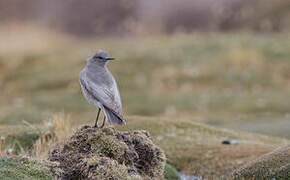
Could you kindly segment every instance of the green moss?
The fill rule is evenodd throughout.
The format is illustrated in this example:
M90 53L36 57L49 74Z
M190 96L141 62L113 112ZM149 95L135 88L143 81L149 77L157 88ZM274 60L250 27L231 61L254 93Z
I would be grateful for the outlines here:
M264 155L241 168L237 170L233 173L233 177L236 179L275 179L277 180L290 179L290 145L286 145L286 146L280 148L274 151Z
M178 173L174 167L169 164L166 164L165 167L164 172L164 176L166 180L180 180L180 175L179 177Z
M162 177L163 175L166 160L164 152L157 146L153 144L153 141L151 137L147 131L141 130L142 131L124 132L123 135L124 139L133 145L133 147L138 155L138 159L134 164L137 168L139 173L144 176L155 177Z
M101 129L84 126L73 135L63 146L57 147L51 151L49 159L54 162L58 162L60 167L63 171L60 178L67 179L140 179L144 178L155 179L162 179L166 160L164 153L159 147L154 144L148 132L144 131L120 132L112 128L105 128Z
M109 158L104 157L100 158L99 156L95 156L95 157L90 158L87 164L90 170L88 173L88 179L112 179L137 180L142 180L143 178L136 173L132 173L129 171L128 173L128 168L124 164L120 164L116 161Z
M103 133L102 132L99 134L95 134L88 138L88 143L91 144L91 152L98 154L103 154L107 157L109 157L115 159L119 161L122 161L122 157L123 157L125 152L129 150L124 142L119 142L114 138L111 137L113 136L107 136Z
M9 180L13 179L14 180L21 180L25 179L34 180L39 180L43 179L47 180L51 180L55 179L53 175L49 172L49 170L48 166L43 163L33 160L25 158L9 158L1 157L0 160L0 179L3 180Z

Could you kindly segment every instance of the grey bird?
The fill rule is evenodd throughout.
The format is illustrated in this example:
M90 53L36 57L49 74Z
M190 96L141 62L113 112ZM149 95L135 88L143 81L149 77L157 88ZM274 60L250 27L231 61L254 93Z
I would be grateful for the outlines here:
M122 107L120 95L116 82L114 78L106 66L109 60L113 60L116 58L109 57L109 55L106 51L98 50L95 54L87 59L87 63L84 69L80 73L80 84L83 95L87 101L91 104L95 105L98 109L94 127L98 128L97 122L98 122L100 111L103 110L104 114L104 119L102 124L100 128L104 127L106 120L110 124L126 125L125 120L122 113Z

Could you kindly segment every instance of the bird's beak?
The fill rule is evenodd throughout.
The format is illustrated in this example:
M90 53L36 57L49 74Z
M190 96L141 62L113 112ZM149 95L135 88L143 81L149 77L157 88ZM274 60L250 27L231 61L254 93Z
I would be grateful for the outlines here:
M111 57L107 57L104 59L109 60L115 60L115 58Z

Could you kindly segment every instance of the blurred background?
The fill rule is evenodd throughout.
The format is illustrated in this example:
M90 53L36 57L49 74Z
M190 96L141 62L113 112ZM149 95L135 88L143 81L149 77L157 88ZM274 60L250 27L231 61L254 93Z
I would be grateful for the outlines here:
M183 0L177 2L173 0L160 1L160 0L137 1L121 0L118 2L111 0L106 1L102 0L92 2L88 1L82 2L75 0L69 0L65 2L60 2L56 0L9 0L11 1L0 0L0 14L2 27L6 23L22 24L27 23L31 23L39 25L46 28L61 31L76 36L89 36L93 37L100 36L121 36L142 33L149 34L158 32L163 33L188 32L242 32L246 31L257 32L272 32L277 33L286 32L290 29L289 16L289 2L286 0L278 0L274 1L268 0Z
M109 64L109 68L118 82L123 103L125 117L134 115L143 116L161 116L170 119L186 119L229 129L240 130L284 137L290 137L290 24L290 1L286 0L166 0L118 0L81 1L77 0L0 0L0 131L3 135L10 127L21 126L26 123L39 124L46 122L54 113L63 112L71 115L70 122L76 125L94 122L96 109L85 101L80 92L78 74L85 65L87 57L97 49L104 49L119 60Z

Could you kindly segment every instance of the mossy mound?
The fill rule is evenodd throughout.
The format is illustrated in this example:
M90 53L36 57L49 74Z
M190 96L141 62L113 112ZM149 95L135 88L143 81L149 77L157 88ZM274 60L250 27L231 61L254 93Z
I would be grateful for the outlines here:
M166 160L165 155L161 149L153 143L152 139L147 131L120 132L112 128L105 128L101 129L84 126L79 130L64 144L52 150L49 155L49 160L55 162L59 162L59 167L64 171L61 175L61 179L162 179Z
M21 158L19 157L15 158L1 157L0 160L0 179L3 180L12 180L10 179L17 180L21 180L26 179L35 180L42 179L51 180L55 179L55 175L57 176L58 172L56 170L59 168L55 167L54 169L53 164L45 161L38 161L27 158ZM51 173L51 168L53 168L55 173Z
M279 180L290 179L290 144L262 156L256 160L251 162L243 167L235 171L233 174L234 179L274 179Z

